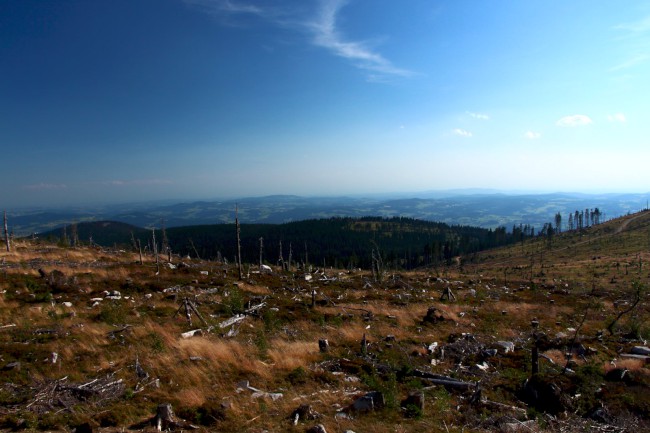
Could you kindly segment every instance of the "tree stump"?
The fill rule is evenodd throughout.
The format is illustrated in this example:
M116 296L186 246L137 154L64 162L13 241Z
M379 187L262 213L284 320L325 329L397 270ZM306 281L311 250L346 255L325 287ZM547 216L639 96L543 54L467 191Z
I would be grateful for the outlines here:
M157 413L154 422L158 431L167 430L171 426L175 425L174 416L172 408L172 405L168 403L164 403L157 406Z
M319 349L321 353L325 353L329 351L329 343L327 339L319 339L318 345L319 343Z

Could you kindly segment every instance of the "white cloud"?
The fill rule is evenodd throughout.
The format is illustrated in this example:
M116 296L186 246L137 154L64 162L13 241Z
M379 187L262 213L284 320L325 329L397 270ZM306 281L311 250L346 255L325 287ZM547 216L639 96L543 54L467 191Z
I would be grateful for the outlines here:
M524 134L524 138L532 140L539 139L541 138L541 133L538 132L528 131Z
M468 110L467 114L476 119L483 120L488 120L490 119L489 115L480 113L469 112Z
M622 113L615 113L617 114L609 115L607 117L609 122L615 122L624 123L626 122L626 118L624 114Z
M335 55L349 60L353 61L358 68L367 70L386 75L408 77L413 75L413 72L396 67L388 60L378 53L369 48L366 43L358 41L352 41L346 40L340 33L336 25L336 19L340 9L348 2L344 0L326 0L321 3L321 7L316 18L313 22L307 24L308 29L313 33L313 43L328 50ZM376 81L377 77L373 76Z
M585 115L575 114L577 115L572 115L566 116L558 120L556 123L557 126L566 127L571 127L584 126L593 123L591 118Z
M334 55L351 61L355 67L369 72L368 81L381 83L388 81L386 77L411 77L417 74L413 72L396 66L378 52L372 49L367 42L347 40L340 32L337 26L337 16L342 8L347 4L347 0L323 0L319 1L320 7L315 11L305 12L304 7L314 3L305 3L298 6L294 5L290 8L270 7L265 3L255 4L251 1L223 0L184 0L187 4L200 8L209 13L224 17L240 15L254 15L280 27L308 33L312 44L325 49Z
M469 131L463 129L457 128L453 130L454 134L455 134L462 137L471 137L474 135Z

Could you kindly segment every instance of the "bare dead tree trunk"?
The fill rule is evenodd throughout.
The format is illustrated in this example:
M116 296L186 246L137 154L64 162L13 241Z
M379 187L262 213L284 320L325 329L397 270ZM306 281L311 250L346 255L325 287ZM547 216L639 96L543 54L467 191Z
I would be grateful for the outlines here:
M238 218L238 208L236 204L236 210L235 208L236 214L235 220L236 226L237 248L238 273L239 280L243 279L242 278L242 267L241 254L240 231L240 226Z
M171 254L168 240L165 227L164 220L165 219L161 219L161 227L162 235L161 252L166 253L168 256L168 261L171 262Z
M141 266L143 263L142 251L141 242L139 238L137 241L137 248L139 252L139 260Z
M282 241L280 241L279 244L279 254L278 263L283 271L285 270L285 263L283 257L282 245Z
M156 262L156 266L157 270L156 275L158 275L160 271L160 268L158 250L155 235L155 229L152 229L152 247Z
M7 213L4 210L4 232L6 247L7 252L11 252L11 247L8 229Z
M259 240L260 244L259 257L259 265L260 271L262 271L263 259L263 237L260 237Z
M196 248L194 244L192 239L189 239L189 241L198 259L200 260L200 257ZM219 258L218 261L220 261Z
M77 225L77 223L75 222L71 224L71 243L73 248L77 247L79 243Z
M539 373L539 350L537 338L533 343L531 361L532 366L531 367L531 371L533 375Z
M291 271L292 261L292 243L290 242L289 252L288 261L287 271Z

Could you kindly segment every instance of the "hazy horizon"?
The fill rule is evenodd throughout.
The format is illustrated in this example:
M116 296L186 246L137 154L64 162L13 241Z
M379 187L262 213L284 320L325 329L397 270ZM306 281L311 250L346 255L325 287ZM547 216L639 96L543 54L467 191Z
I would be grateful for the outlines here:
M564 195L572 196L603 196L650 195L650 191L593 191L589 192L573 191L499 190L480 188L462 189L392 192L336 194L331 195L305 194L278 194L239 196L201 197L189 197L147 198L140 200L120 200L108 201L94 200L76 201L47 204L22 205L4 206L4 210L11 211L56 210L87 209L117 206L126 206L145 207L159 205L172 205L185 203L206 202L232 202L279 197L295 197L308 200L319 199L334 200L338 198L343 199L365 199L378 201L396 199L426 199L449 198L498 195L515 197L520 196Z
M372 0L172 0L56 1L5 1L0 8L0 135L3 162L1 207L67 206L169 200L202 200L273 195L330 196L394 194L474 188L547 192L568 191L645 193L649 183L650 137L650 3L638 0L620 4L588 1L477 2L465 0L451 2Z

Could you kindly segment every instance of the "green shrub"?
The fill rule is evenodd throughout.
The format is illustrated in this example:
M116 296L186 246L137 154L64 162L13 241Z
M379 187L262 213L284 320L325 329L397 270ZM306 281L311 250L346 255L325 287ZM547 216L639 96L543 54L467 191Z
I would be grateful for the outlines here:
M308 372L302 367L298 367L291 371L287 376L288 382L295 386L305 384L308 378Z
M113 325L120 324L125 324L127 315L124 307L116 302L109 302L103 304L100 312L97 316L97 320L109 324Z

